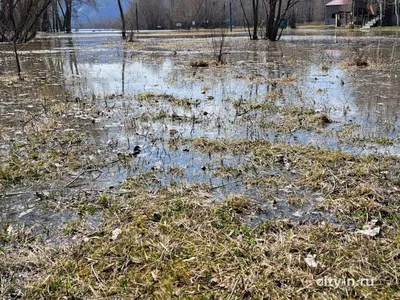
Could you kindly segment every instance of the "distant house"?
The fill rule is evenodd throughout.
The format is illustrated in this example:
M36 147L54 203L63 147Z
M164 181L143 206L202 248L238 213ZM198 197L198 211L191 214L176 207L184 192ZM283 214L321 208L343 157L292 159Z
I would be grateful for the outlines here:
M326 23L332 25L334 24L338 27L347 25L348 23L352 21L352 0L335 0L328 2L326 5Z
M382 25L386 25L388 26L396 24L393 1L389 0L333 0L326 4L326 24L336 25L338 27L347 25L351 23L357 25L363 25L369 22L373 25L370 26L379 25L380 20L379 1L382 1Z

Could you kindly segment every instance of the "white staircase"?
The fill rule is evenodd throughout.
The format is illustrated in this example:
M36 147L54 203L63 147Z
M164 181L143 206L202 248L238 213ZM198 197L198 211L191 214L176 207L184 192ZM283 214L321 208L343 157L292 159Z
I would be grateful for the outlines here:
M365 24L364 25L361 29L368 29L375 26L379 22L380 22L381 19L380 15L377 16ZM383 20L384 16L383 14L382 16L382 20Z

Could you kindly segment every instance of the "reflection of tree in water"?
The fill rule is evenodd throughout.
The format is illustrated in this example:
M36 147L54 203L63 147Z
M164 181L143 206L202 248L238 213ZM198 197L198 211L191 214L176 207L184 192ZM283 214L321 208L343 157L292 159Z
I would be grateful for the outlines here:
M88 89L88 76L85 76L85 70L82 69L82 61L86 60L87 56L84 52L80 52L80 50L76 48L73 37L69 36L62 39L55 39L56 41L52 48L53 49L60 49L60 56L58 56L55 63L63 79L65 88L69 90L71 94L79 96L86 96Z
M66 53L69 53L69 63L71 74L79 75L79 73L76 55L72 37L68 37L67 40L67 49L69 49L70 50Z
M359 85L356 90L354 103L358 106L361 116L365 119L365 123L376 127L376 132L388 133L392 133L399 136L392 130L399 126L398 113L400 110L400 77L393 75L389 69L378 74L374 71L368 71L364 70L361 75L359 73L355 80L358 81L357 85Z
M358 69L354 71L353 83L356 88L355 102L359 109L361 114L365 120L365 124L375 124L377 132L389 132L398 126L398 113L400 110L400 78L398 75L398 68L394 62L398 61L400 57L400 47L396 43L379 43L377 46L373 45L366 47L362 50L366 53L366 60L370 61L378 65L376 67L370 66L369 69Z
M48 52L49 49L56 49L60 43L58 39L40 39L29 44L21 55L21 60L25 73L29 75L29 80L25 80L22 84L9 84L8 86L6 81L0 80L0 124L5 127L12 126L16 128L21 125L20 118L14 116L15 111L26 111L27 113L20 113L22 120L22 124L28 121L36 115L40 114L45 109L56 102L65 100L65 82L63 74L64 73L63 54L61 51ZM8 59L8 55L4 55L2 59ZM3 102L8 102L4 106Z
M122 94L125 94L125 73L127 57L127 50L125 44L123 47L122 64L122 73L121 78Z

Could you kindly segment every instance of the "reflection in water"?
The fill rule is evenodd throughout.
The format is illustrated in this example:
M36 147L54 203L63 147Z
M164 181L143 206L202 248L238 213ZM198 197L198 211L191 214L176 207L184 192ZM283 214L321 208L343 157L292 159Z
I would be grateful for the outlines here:
M23 55L23 67L32 79L7 87L7 79L0 81L1 126L6 129L11 136L23 118L16 117L17 111L26 111L28 106L31 114L41 110L45 101L66 101L65 91L79 98L89 99L88 105L95 105L106 115L92 124L86 119L84 125L94 144L105 155L113 155L119 151L132 151L137 145L142 149L141 154L129 165L122 169L110 164L99 179L100 185L107 186L118 184L128 176L144 171L161 170L160 180L164 183L190 181L208 181L213 186L226 186L222 194L245 189L239 184L235 184L232 179L214 175L203 170L205 165L211 170L221 167L237 166L246 162L245 155L229 155L207 154L185 151L187 146L169 144L171 128L184 138L207 137L217 139L278 139L291 142L312 143L329 147L343 147L339 140L306 130L279 136L272 129L260 127L260 120L268 120L277 116L262 111L238 113L234 106L235 100L253 104L272 100L282 105L307 105L329 114L337 123L356 122L363 125L368 134L377 133L397 137L398 119L400 82L396 72L392 73L390 69L377 72L373 69L345 69L340 65L350 49L346 43L339 44L343 36L315 36L313 41L306 41L300 36L285 36L286 41L291 39L297 43L268 43L264 41L252 42L238 38L238 43L231 43L226 66L212 66L208 68L190 68L187 62L192 59L211 59L211 54L192 53L186 50L174 55L169 51L135 50L128 44L121 45L118 35L100 35L75 34L58 38L45 38L36 43L29 44ZM138 101L132 96L146 92L169 95L186 100L190 105L174 105L167 100ZM382 44L382 51L389 51L394 60L399 57L399 46ZM11 54L5 51L1 57L2 69L8 75ZM150 118L161 112L168 117L157 119ZM174 175L171 170L181 170L181 175ZM154 44L161 43L161 39L155 39ZM390 150L398 153L398 146ZM349 145L347 150L357 151ZM104 147L116 144L116 148ZM330 40L324 46L323 40ZM313 43L318 42L317 48Z
M70 49L69 54L68 52L69 56L68 58L71 74L79 75L79 73L77 60L74 46L72 37L69 37L67 41L67 49Z
M183 98L203 100L205 96L203 92L207 90L207 96L214 96L216 106L206 108L220 115L222 99L245 99L253 101L262 101L268 92L278 92L293 100L301 98L315 104L317 109L328 111L333 117L340 118L344 117L366 124L374 124L382 130L382 124L397 122L398 91L392 87L400 85L397 74L377 73L372 70L354 70L346 71L341 68L340 62L350 50L343 42L334 49L329 44L316 48L311 42L297 43L271 43L250 41L241 45L230 41L231 51L227 58L228 64L224 69L195 70L186 67L187 61L202 54L170 56L168 53L130 50L129 45L121 45L117 36L100 33L88 36L85 32L58 38L42 38L39 43L31 43L24 50L23 68L30 73L37 73L40 78L46 78L46 86L38 91L32 92L32 87L27 87L28 93L38 94L51 93L55 88L48 86L58 86L59 90L65 89L80 97L91 96L102 97L112 94L134 94L149 92L172 95ZM359 36L364 37L375 33L331 31L327 33L313 33L312 38L316 40L329 39ZM398 46L394 43L389 46L382 42L378 46L384 58L390 55L394 60L399 58ZM271 84L274 80L295 77L301 84L297 89L279 84ZM305 41L300 30L295 36L286 35L287 39ZM12 92L14 97L24 93L20 86ZM1 57L5 66L10 64L10 57L6 55ZM322 69L322 65L330 66L328 71ZM61 93L53 91L53 95L43 95L51 97ZM11 93L9 88L4 93ZM336 38L329 37L331 33Z
M125 45L123 48L122 66L122 74L121 78L122 92L123 96L125 93L125 73L127 58L127 50Z
M350 50L343 41L334 49L328 45L315 47L312 42L296 43L284 43L248 42L238 46L235 42L227 43L231 45L227 68L216 70L194 70L186 67L187 61L201 54L171 56L163 53L130 50L129 45L120 45L118 36L105 33L89 34L83 32L78 34L41 39L39 43L32 43L23 48L23 68L30 73L37 73L40 78L46 78L46 87L33 92L31 87L26 87L32 95L50 93L56 88L48 86L58 86L59 90L65 89L80 97L91 95L101 97L112 94L136 94L150 91L162 94L170 94L178 97L201 100L205 98L203 90L216 99L218 106L224 98L262 101L268 92L278 92L292 99L300 97L314 103L319 109L328 110L335 117L343 117L344 110L347 118L366 124L374 124L382 129L382 123L397 123L398 91L392 87L399 86L399 77L394 73L382 72L378 74L372 70L354 70L346 71L341 68L340 61ZM312 39L319 40L329 39L334 42L343 37L369 36L377 33L331 31L329 32L313 32ZM383 42L377 46L384 57L390 56L392 60L399 59L399 47L396 43L388 44ZM277 84L271 84L271 81L294 76L301 84L297 90ZM24 86L19 86L15 89L6 89L4 93L14 98L23 93ZM1 55L3 70L10 69L11 55ZM302 41L304 32L299 31L294 35L286 35L287 39ZM322 65L329 65L329 70L325 71L321 69ZM384 33L391 37L398 33ZM219 108L208 108L217 112ZM54 92L50 97L61 93ZM366 43L362 38L358 42ZM0 50L7 50L3 45Z

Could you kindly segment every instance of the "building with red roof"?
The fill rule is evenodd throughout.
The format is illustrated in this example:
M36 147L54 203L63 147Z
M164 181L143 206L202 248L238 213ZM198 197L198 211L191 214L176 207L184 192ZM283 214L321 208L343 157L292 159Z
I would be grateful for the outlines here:
M332 0L326 4L326 24L335 24L337 27L349 25L347 24L363 25L372 20L372 26L379 24L382 16L382 25L396 25L395 8L392 0ZM380 6L378 1L382 1ZM382 7L382 12L378 9Z

